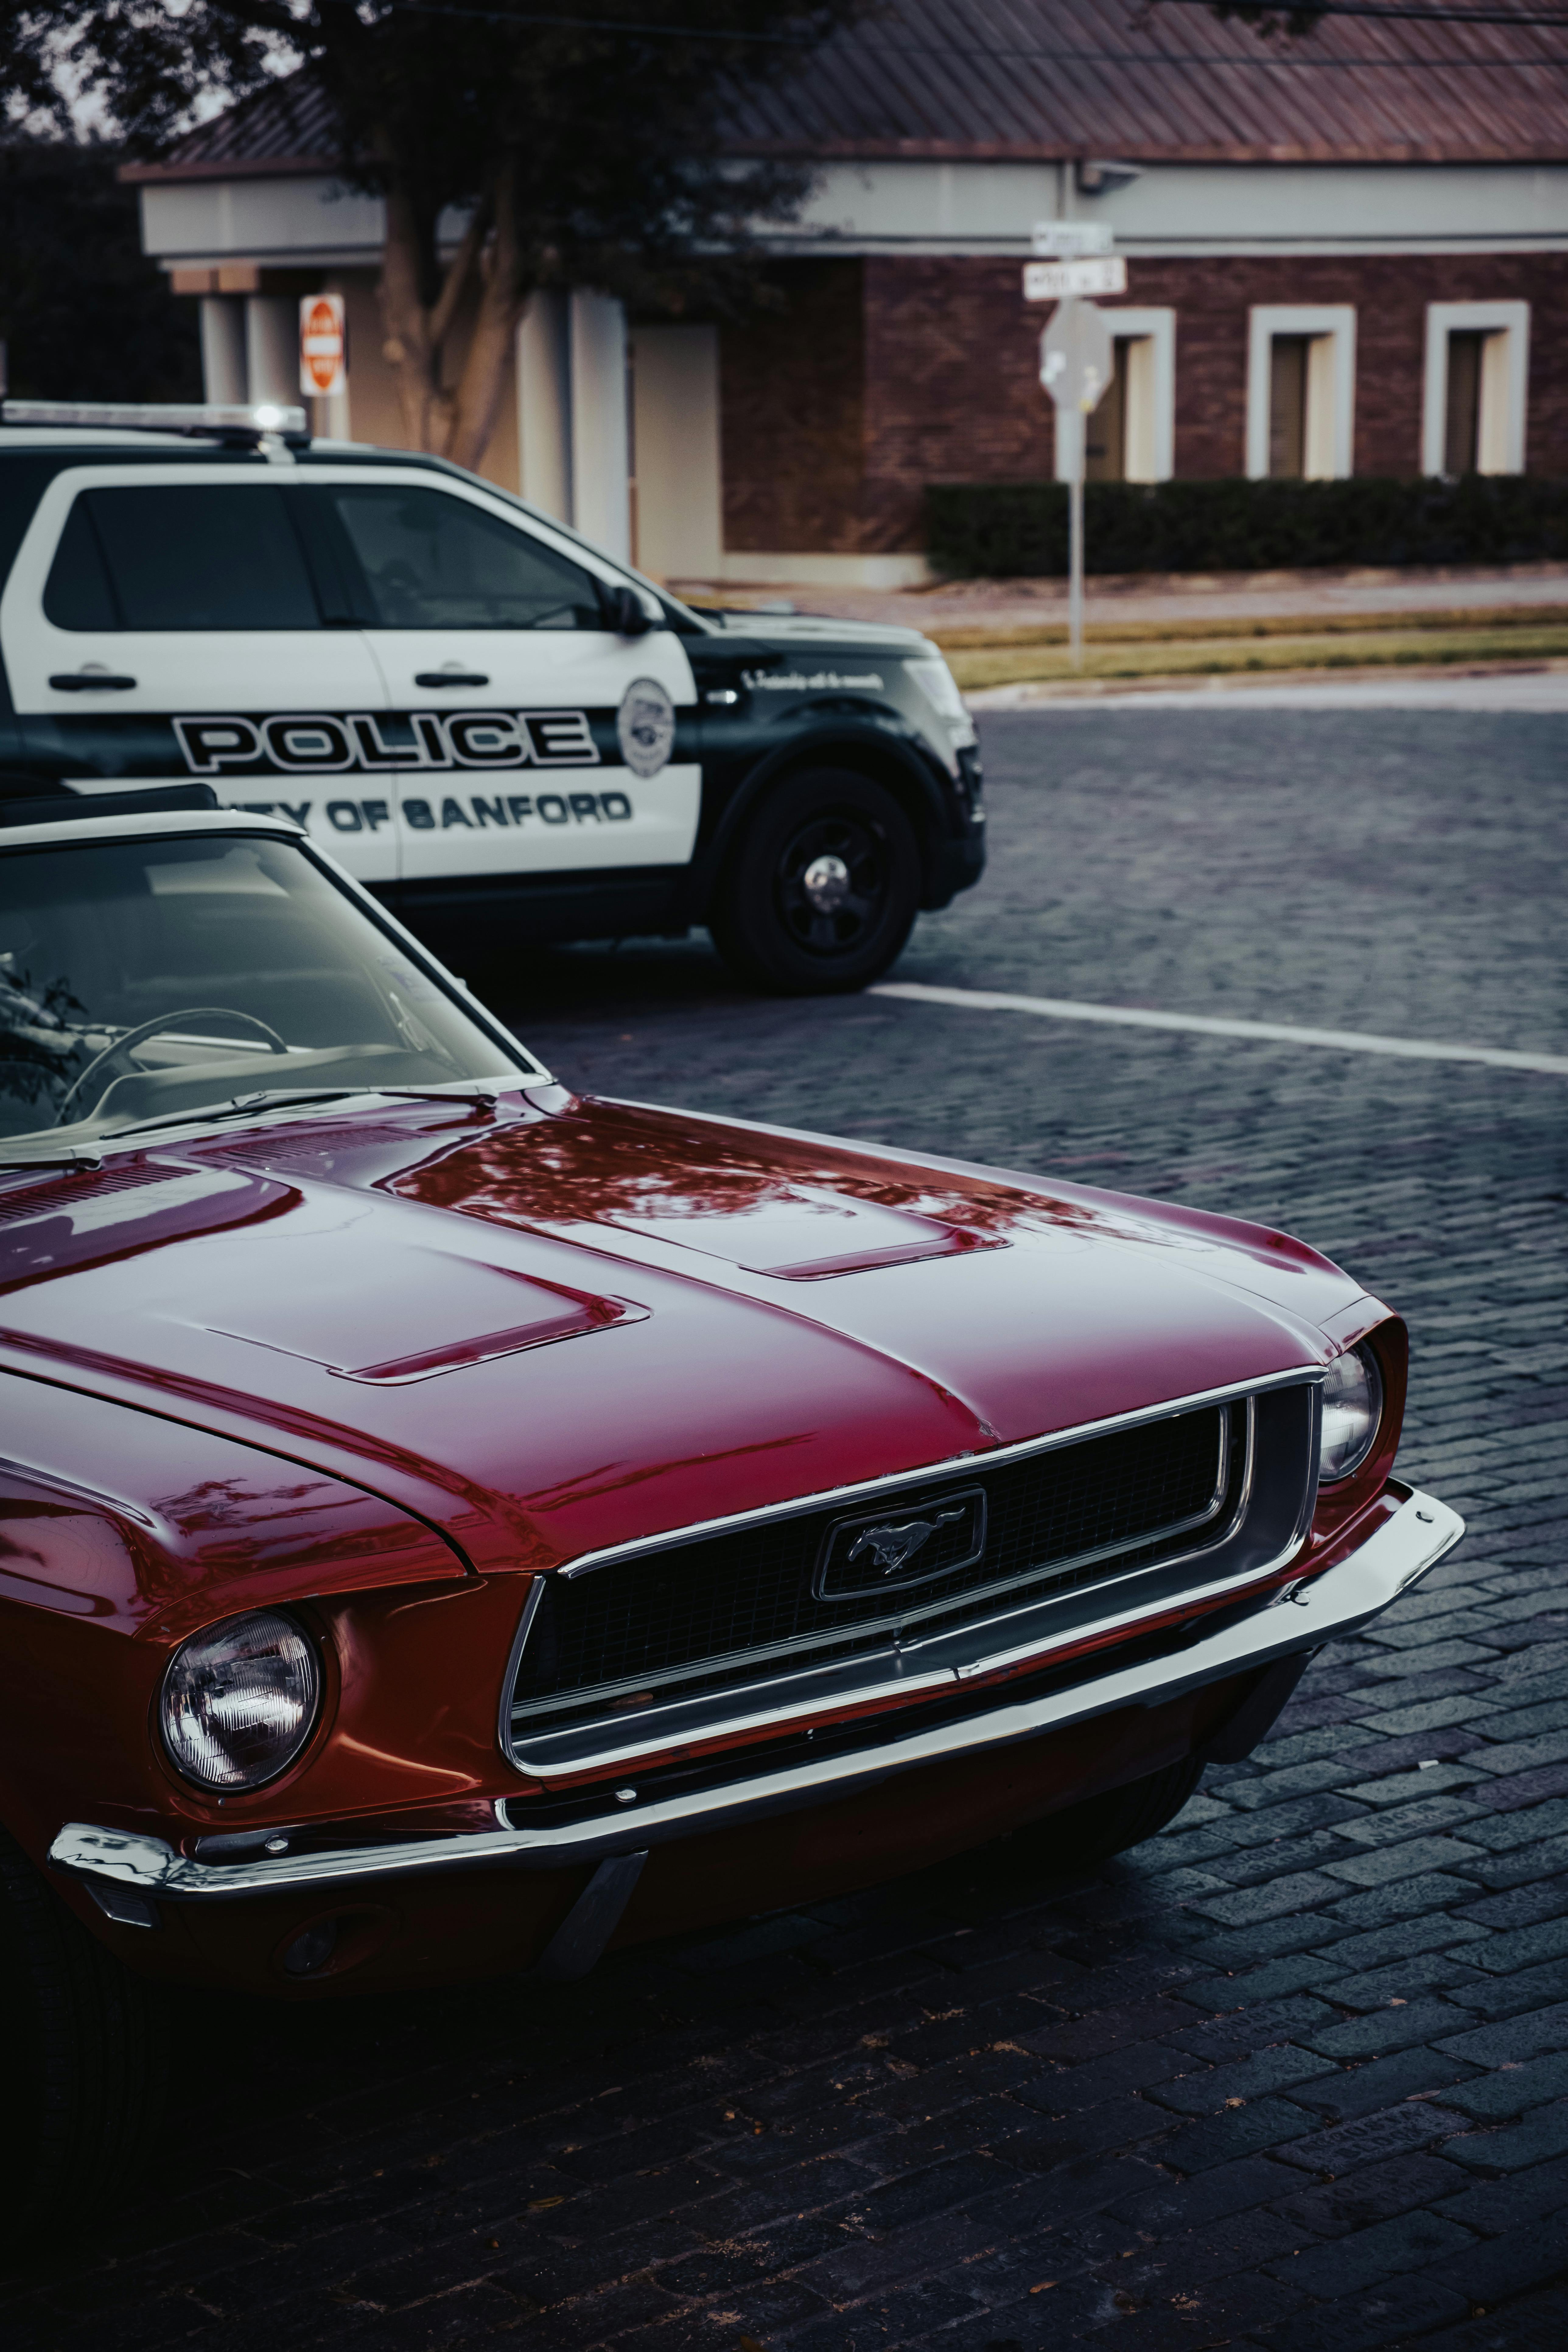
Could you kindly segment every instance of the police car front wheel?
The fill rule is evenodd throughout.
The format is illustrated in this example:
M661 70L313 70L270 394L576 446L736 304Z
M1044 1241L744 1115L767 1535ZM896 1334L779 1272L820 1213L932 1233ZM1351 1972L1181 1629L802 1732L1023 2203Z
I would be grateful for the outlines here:
M896 799L882 785L850 772L817 771L793 778L772 792L754 816L725 877L710 922L716 943L730 966L753 985L785 993L835 992L860 988L884 972L900 952L913 923L919 896L919 852L912 826Z

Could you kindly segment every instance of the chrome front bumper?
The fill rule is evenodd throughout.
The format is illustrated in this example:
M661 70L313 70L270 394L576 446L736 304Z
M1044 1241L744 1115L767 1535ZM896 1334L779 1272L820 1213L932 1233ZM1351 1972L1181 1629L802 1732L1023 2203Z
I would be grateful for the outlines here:
M532 1869L571 1868L840 1798L917 1767L1025 1741L1120 1709L1160 1706L1196 1688L1257 1669L1361 1630L1432 1569L1465 1531L1458 1513L1417 1491L1348 1559L1298 1587L1285 1586L1268 1605L1170 1655L1092 1676L1068 1688L998 1706L937 1726L889 1736L854 1752L753 1772L748 1777L554 1827L528 1825L528 1799L498 1800L495 1828L427 1839L273 1855L259 1852L220 1862L182 1855L163 1840L76 1822L63 1826L48 1851L49 1864L89 1884L109 1915L131 1920L152 1901L196 1902L318 1892L328 1899L358 1885L453 1869L511 1866ZM122 1890L142 1902L116 1906L113 1890Z

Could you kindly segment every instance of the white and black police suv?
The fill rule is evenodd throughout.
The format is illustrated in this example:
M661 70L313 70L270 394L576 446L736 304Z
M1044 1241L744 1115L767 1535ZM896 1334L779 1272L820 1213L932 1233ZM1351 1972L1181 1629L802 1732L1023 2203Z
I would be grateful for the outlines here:
M690 610L522 501L437 457L309 439L302 409L8 404L0 413L0 823L58 814L71 794L127 807L212 803L293 818L446 955L501 943L679 933L706 923L728 961L752 984L795 993L859 988L900 951L918 909L941 908L982 873L984 833L974 734L942 654L914 630Z

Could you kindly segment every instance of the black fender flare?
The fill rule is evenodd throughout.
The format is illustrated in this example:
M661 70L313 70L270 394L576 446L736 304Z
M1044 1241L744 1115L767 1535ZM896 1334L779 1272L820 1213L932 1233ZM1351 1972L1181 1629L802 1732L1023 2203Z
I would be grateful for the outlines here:
M914 824L922 866L922 905L931 889L940 843L958 836L962 823L951 788L938 774L935 761L909 739L886 729L837 719L781 744L760 759L731 793L710 839L700 845L691 861L680 893L680 913L689 921L702 921L723 870L757 808L772 788L802 770L828 766L856 771L892 791Z

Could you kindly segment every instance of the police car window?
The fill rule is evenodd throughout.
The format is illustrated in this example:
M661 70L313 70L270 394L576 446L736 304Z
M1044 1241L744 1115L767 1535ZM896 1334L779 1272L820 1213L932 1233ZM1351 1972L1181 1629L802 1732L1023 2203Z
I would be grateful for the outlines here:
M36 1136L61 1126L95 1132L226 1104L248 1092L443 1085L506 1074L512 1057L298 847L279 840L210 836L63 845L0 854L0 1137Z
M45 590L45 616L62 629L180 632L314 629L321 625L310 576L281 490L258 484L100 488L79 494L68 520Z
M388 628L603 628L605 625L595 581L585 570L507 522L445 492L415 487L363 484L329 491L365 577L377 625Z

